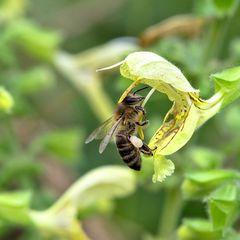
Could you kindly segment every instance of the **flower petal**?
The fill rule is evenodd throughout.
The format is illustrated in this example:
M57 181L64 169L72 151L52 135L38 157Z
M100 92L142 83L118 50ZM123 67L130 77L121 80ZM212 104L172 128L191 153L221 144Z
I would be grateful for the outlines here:
M167 159L163 156L155 154L154 159L154 174L152 180L155 184L158 181L162 182L163 181L164 181L166 177L171 175L174 171L175 167L172 161L168 159Z
M156 154L167 155L171 154L175 152L185 145L187 141L191 138L196 128L199 118L198 110L192 102L191 105L187 106L186 105L177 107L177 104L173 105L172 109L168 113L165 118L163 123L159 129L156 132L150 141L149 147L153 149L156 148Z
M84 176L79 179L59 200L53 207L54 209L58 209L69 204L73 206L78 209L86 207L100 200L105 199L111 199L117 197L124 196L134 191L136 185L136 181L135 176L130 170L124 167L110 166L104 166L91 171Z
M141 79L141 82L149 85L154 88L158 89L159 83L161 84L165 83L178 90L184 92L198 92L198 90L194 89L179 69L175 66L162 57L154 53L148 52L134 52L136 53L129 54L121 66L120 70L122 75L125 77L135 81L136 80ZM149 80L156 80L154 81L147 81Z

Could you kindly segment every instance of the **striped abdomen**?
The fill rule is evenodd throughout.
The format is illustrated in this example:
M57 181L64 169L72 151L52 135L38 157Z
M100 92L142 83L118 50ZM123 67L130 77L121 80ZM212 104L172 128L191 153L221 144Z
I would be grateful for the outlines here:
M130 142L127 135L123 133L120 133L116 134L116 143L118 150L118 151L122 158L125 163L131 168L135 170L140 170L141 168L141 158L139 150Z

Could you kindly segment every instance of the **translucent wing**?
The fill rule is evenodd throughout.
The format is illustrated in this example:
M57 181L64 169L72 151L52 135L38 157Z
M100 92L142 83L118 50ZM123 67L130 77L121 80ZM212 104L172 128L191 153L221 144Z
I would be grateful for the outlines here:
M120 117L118 121L114 123L114 124L107 134L101 142L99 148L99 153L102 153L103 152L110 141L114 133L122 120L123 117Z
M86 144L94 140L95 139L102 139L106 136L109 131L113 126L115 121L114 121L113 117L112 117L108 119L103 123L102 124L102 125L95 129L88 137L85 141Z

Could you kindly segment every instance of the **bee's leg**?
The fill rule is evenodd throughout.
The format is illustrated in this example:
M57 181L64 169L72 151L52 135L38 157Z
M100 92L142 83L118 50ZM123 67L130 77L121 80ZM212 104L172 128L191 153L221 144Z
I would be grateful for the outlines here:
M153 152L152 151L148 146L147 144L143 143L142 147L138 149L141 151L139 152L141 152L146 155L153 156Z
M157 148L157 146L156 146L152 149L151 150L152 152L156 150Z
M146 126L147 125L149 121L147 120L146 119L146 113L145 109L141 106L135 106L135 110L138 112L142 112L144 120L145 121L138 122L140 121L135 122L136 125L141 126Z
M146 126L149 122L149 120L145 120L141 122L137 121L134 123L137 125L143 127L141 126Z
M139 111L143 113L143 114L145 117L146 113L145 109L141 106L135 106L135 110L139 112Z
M134 134L135 130L135 124L130 122L128 122L128 130L126 131L128 135Z

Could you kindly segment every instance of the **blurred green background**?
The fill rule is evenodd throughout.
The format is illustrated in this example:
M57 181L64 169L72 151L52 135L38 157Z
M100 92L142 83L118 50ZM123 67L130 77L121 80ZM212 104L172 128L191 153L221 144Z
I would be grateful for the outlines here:
M100 1L92 0L0 0L0 85L11 94L15 105L8 111L6 107L1 107L0 121L0 191L31 190L31 209L43 210L51 206L72 183L85 173L100 166L107 165L123 165L114 144L110 144L102 156L98 152L98 141L85 145L84 140L90 132L111 115L118 99L131 81L120 77L118 70L96 73L96 69L108 66L122 60L127 54L141 49L155 52L177 65L195 88L200 88L203 99L210 97L214 91L213 82L209 79L209 75L225 68L240 65L240 42L239 33L240 12L237 1L229 1L229 6L222 5L220 1L211 1L221 5L214 9L208 1L180 0L165 1L161 0L119 0L115 1L105 0ZM187 145L171 157L176 165L176 172L163 183L153 184L151 180L152 169L142 165L147 170L140 173L136 191L128 196L79 212L83 227L91 239L98 240L177 239L177 237L161 237L162 228L165 228L164 221L167 201L175 201L173 226L179 227L185 218L207 218L206 205L202 203L203 197L182 200L180 189L185 174L194 170L209 170L223 168L238 168L240 153L240 115L239 100L237 100L199 129ZM32 226L24 226L1 217L1 202L0 205L0 240L19 240L46 239ZM144 30L170 17L191 13L191 17L202 19L203 23L199 25L192 19L186 20L190 25L190 33L180 32L169 27L168 31L160 35L157 39L152 40ZM171 104L166 96L155 93L146 106L150 124L145 133L147 142L160 125ZM191 238L178 237L180 239L222 239L218 236L205 235L209 237ZM176 19L174 24L185 24L180 19ZM140 39L150 40L145 44L139 44ZM235 229L240 227L237 221Z

